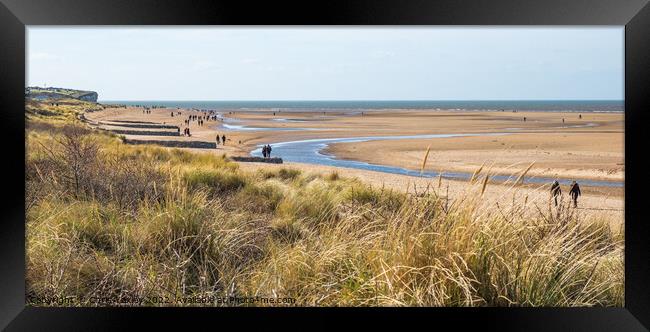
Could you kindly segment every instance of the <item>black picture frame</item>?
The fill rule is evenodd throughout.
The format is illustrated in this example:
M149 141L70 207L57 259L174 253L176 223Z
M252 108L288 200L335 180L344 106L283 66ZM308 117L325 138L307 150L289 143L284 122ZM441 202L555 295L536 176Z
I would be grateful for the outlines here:
M177 322L211 323L210 329L222 327L223 322L239 323L242 329L253 323L289 329L296 318L312 318L312 325L343 325L342 321L331 318L335 314L342 314L364 325L402 326L417 318L422 327L459 329L470 327L502 330L647 331L650 326L650 249L646 240L650 233L644 210L646 202L645 190L650 187L647 175L643 174L645 145L648 135L645 126L650 118L650 7L647 0L593 0L541 1L537 0L353 1L261 2L257 4L241 1L206 1L42 0L0 0L0 105L2 132L6 154L3 159L3 215L0 236L0 250L2 273L0 285L0 326L10 330L111 330L134 326L135 321L145 322L148 329ZM625 25L625 308L376 308L302 308L284 309L218 308L37 308L25 306L25 246L24 179L13 175L23 173L25 152L24 139L25 35L25 25L233 25L615 25Z

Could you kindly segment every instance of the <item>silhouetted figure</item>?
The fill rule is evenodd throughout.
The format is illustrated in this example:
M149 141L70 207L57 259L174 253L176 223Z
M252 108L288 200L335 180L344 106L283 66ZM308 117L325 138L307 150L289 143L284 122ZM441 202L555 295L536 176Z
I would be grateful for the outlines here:
M267 145L264 145L262 149L262 154L264 159L265 158L266 160L267 156Z
M222 144L225 145L226 141L226 136L224 135L222 135Z
M526 122L526 117L523 117L523 121Z
M172 111L171 113L171 117L174 117L174 113Z
M580 113L579 115L579 119L582 119L582 117Z
M577 182L575 181L573 181L571 185L570 191L570 195L573 201L574 208L577 208L577 200L578 198L581 194L580 188Z
M271 156L272 147L269 145L267 145L267 157L270 158Z
M565 123L565 119L563 117L562 121L563 125Z
M218 135L217 134L216 139L217 145L221 144L220 143L220 136Z
M555 206L559 205L558 204L558 196L562 195L561 194L561 190L559 182L556 180L552 183L551 188L551 194L554 200Z

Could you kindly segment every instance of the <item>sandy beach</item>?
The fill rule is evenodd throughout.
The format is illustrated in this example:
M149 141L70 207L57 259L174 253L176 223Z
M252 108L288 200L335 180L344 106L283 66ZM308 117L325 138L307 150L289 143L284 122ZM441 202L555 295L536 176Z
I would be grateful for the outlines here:
M426 169L471 172L484 164L495 174L513 174L534 161L536 165L530 170L530 175L577 179L595 179L621 182L624 178L624 116L620 113L587 113L583 114L555 112L507 112L392 110L308 112L275 112L267 110L221 111L227 122L209 120L199 127L194 120L189 126L193 137L176 137L181 140L201 140L214 141L217 133L228 137L226 146L220 145L216 151L233 155L248 155L257 145L316 138L475 133L499 133L504 135L488 137L462 137L423 139L388 140L354 143L338 143L329 145L325 151L339 158L358 160L376 164L390 165L419 170L427 147L431 147ZM185 128L183 121L189 114L203 114L197 111L169 109L152 109L151 114L142 114L141 108L108 108L104 111L87 114L88 119L99 121L121 120L144 121L176 125ZM181 116L171 117L170 112L181 111ZM232 126L233 130L224 130L223 123ZM140 139L139 135L128 138Z
M227 143L214 149L192 149L200 152L242 156L248 156L257 145L309 139L434 134L470 134L495 133L499 135L419 139L381 140L364 142L330 144L322 151L338 158L419 170L427 148L431 146L425 169L437 171L456 171L472 173L484 165L482 174L517 175L534 162L527 175L579 180L592 179L623 182L624 178L624 115L620 113L528 112L408 110L344 110L330 111L218 110L223 120L205 121L202 127L193 120L188 127L183 122L190 115L205 115L199 110L152 108L150 114L143 114L142 108L133 107L121 108L108 107L102 111L85 114L89 120L98 122L131 121L149 122L190 128L192 136L168 136L125 135L128 139L214 141L217 134L227 136ZM383 186L402 191L422 191L428 186L443 190L451 197L457 197L474 187L466 181L443 179L439 186L438 179L424 178L356 169L291 162L285 162L282 166L263 163L240 163L242 169L251 170L262 168L291 167L307 172L337 172L342 176L359 178L375 186ZM585 212L617 215L617 219L623 220L624 192L622 187L596 187L582 185L581 206ZM547 184L518 185L516 197L536 197L542 201L548 198ZM510 184L500 184L492 181L483 196L512 203L513 197L505 194L513 191ZM564 198L568 200L568 186ZM172 112L182 114L171 117Z

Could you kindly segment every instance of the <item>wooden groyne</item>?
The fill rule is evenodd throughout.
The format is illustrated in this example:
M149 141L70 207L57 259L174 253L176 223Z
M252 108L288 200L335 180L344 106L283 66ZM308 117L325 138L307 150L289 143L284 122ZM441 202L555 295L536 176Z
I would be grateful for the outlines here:
M160 146L182 148L191 148L212 149L216 149L216 142L196 141L174 141L152 140L141 140L129 139L123 138L122 141L126 144L135 144L133 145L142 144L158 145Z
M127 135L132 135L155 136L180 136L180 133L176 131L158 131L128 130L116 129L112 129L98 128L100 129L108 131L116 134Z
M144 124L158 124L155 122L145 121L141 121L125 120L112 120L111 122L125 123Z
M234 156L229 158L233 160L241 162L261 162L277 164L282 164L283 162L282 158L276 157L271 158L253 157L242 157Z
M113 122L102 122L104 121L98 123L106 126L120 127L131 128L135 128L158 129L177 129L180 127L173 125L160 124L150 123L135 123Z

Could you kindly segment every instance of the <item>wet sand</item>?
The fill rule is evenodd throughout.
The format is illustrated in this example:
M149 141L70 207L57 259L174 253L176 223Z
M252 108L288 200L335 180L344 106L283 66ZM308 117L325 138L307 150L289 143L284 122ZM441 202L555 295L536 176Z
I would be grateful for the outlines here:
M174 137L179 140L202 140L214 142L216 133L228 136L227 145L203 152L233 155L248 155L259 144L321 138L466 133L507 133L500 136L465 137L425 139L388 140L354 143L338 143L329 145L325 151L337 157L419 170L427 147L432 146L426 166L426 170L473 172L483 164L493 174L516 174L533 162L529 175L574 179L595 179L609 181L624 181L623 125L625 116L621 113L583 113L580 120L578 113L566 112L433 111L425 110L379 110L363 111L356 110L322 111L290 111L256 110L219 110L226 121L206 121L203 127L192 121L189 127L193 137ZM143 114L141 108L112 108L87 114L88 119L108 121L118 120L144 121L177 125L185 129L183 122L189 114L204 114L198 111L170 109L151 109L151 114ZM623 188L587 188L588 191L601 192L600 196L623 196ZM171 139L168 137L134 136L127 138L140 139ZM239 130L227 130L222 127L224 123L239 126ZM170 112L182 112L181 116L170 117ZM385 178L389 174L381 173Z
M356 178L376 188L381 188L414 194L420 194L426 192L434 192L443 197L448 197L450 201L466 198L480 198L480 208L494 212L498 209L503 213L527 213L534 215L540 211L547 211L555 208L550 201L549 188L545 185L536 185L514 186L507 184L488 182L484 194L480 194L482 183L481 176L474 184L464 181L434 178L424 178L392 174L355 169L296 163L275 164L259 163L240 163L240 168L247 171L274 170L285 168L291 168L300 170L306 174L326 175L336 172L340 177L349 178ZM622 189L613 188L582 188L583 194L580 198L577 213L586 217L597 218L601 217L611 221L610 227L619 228L624 220L624 199ZM571 202L568 193L569 187L563 185L562 206L569 206Z
M580 133L545 132L541 133L514 133L502 136L484 137L465 137L422 139L413 139L394 141L374 141L370 142L334 144L324 151L340 158L358 160L376 164L384 164L420 170L427 148L431 147L425 170L445 170L463 172L472 172L483 164L494 174L511 175L534 162L535 163L529 174L534 176L570 179L591 179L611 181L624 181L624 160L623 145L624 137L622 133L586 132Z

